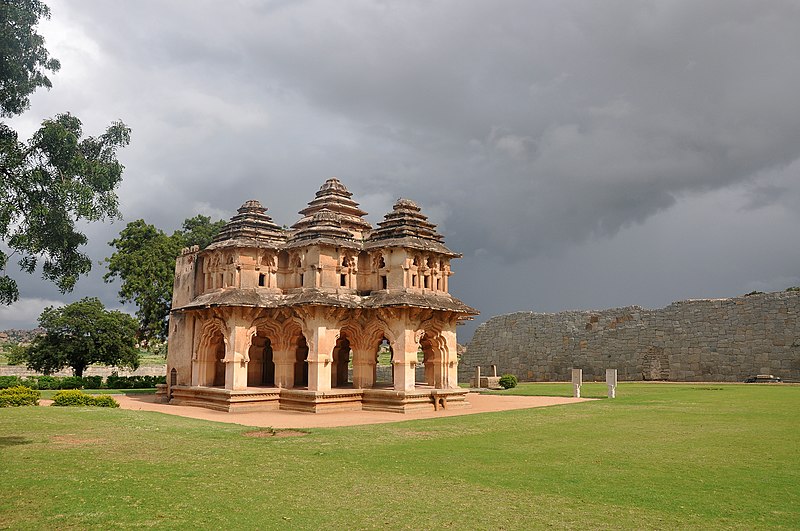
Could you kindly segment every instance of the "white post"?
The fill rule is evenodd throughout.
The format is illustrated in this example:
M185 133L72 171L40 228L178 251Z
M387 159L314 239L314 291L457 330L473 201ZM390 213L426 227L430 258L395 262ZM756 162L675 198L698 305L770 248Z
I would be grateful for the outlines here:
M576 398L581 398L582 373L582 369L576 369L572 368L572 374L573 396Z
M481 385L481 381L480 383L481 377L481 373L480 366L476 366L475 373L475 387L480 389Z
M616 394L617 380L617 369L606 369L606 381L608 388L608 398L615 398Z

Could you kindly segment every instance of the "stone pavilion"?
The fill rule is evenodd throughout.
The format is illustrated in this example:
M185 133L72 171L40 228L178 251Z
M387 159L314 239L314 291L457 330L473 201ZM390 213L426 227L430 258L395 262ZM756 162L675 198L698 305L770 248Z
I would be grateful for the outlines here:
M466 406L465 393L457 382L456 325L479 312L449 295L450 261L461 256L446 247L441 236L412 200L401 199L374 229L345 186L336 178L327 180L290 230L275 224L257 200L246 201L207 249L187 248L177 260L169 329L167 397L171 404L193 405L229 411L281 409L316 412L333 409L403 411ZM391 368L382 378L378 368L378 352L389 350Z

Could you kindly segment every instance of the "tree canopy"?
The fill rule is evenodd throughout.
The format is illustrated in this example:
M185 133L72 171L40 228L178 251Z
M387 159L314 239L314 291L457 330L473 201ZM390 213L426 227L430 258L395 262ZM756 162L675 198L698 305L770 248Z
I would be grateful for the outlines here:
M19 268L26 273L32 273L41 262L43 278L55 283L62 293L72 290L80 275L86 275L91 268L91 259L79 249L87 243L87 238L76 226L79 221L98 221L119 216L116 189L121 182L123 167L117 160L116 151L130 142L130 129L121 122L115 122L99 137L83 136L81 121L67 112L45 120L29 141L24 141L6 124L0 121L0 241L6 248L0 250L0 304L11 304L19 298L18 284L8 273L8 261L17 255ZM0 6L0 115L6 117L21 113L28 108L30 95L39 87L50 87L51 83L45 73L59 69L58 61L49 57L42 38L33 28L40 18L49 16L49 9L38 0L3 0Z
M197 245L204 249L224 225L225 221L212 222L209 216L198 215L183 222L182 228L170 235L141 219L129 223L119 236L108 244L116 250L106 260L108 271L103 278L108 283L119 277L121 284L118 294L121 302L134 303L137 307L136 315L139 322L139 338L145 343L166 339L168 331L168 320L171 307L175 268L175 261L183 247Z
M136 369L139 365L139 353L136 347L137 321L132 317L119 311L107 311L98 298L84 298L77 302L59 308L47 307L39 317L40 326L45 330L45 334L38 336L24 352L22 356L28 368L47 374L69 367L73 369L75 376L82 376L85 369L90 365L96 363Z
M57 72L61 65L58 60L50 57L42 36L37 33L34 28L41 18L50 18L49 7L37 0L3 0L0 4L0 20L2 24L0 35L0 116L6 117L23 113L29 106L29 96L39 87L51 88L52 84L45 72Z

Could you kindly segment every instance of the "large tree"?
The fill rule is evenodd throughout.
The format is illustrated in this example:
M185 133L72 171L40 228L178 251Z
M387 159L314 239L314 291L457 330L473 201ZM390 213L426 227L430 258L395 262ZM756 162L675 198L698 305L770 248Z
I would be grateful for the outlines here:
M86 298L60 308L48 307L40 314L39 323L46 333L37 337L25 351L23 357L28 368L48 374L58 371L66 367L72 367L75 376L82 376L85 369L90 365L96 363L136 369L139 365L139 354L136 344L137 321L133 317L118 311L107 311L98 298Z
M80 275L85 275L91 269L91 259L80 250L88 239L75 225L81 221L96 221L119 216L115 190L121 181L123 167L116 158L116 151L130 142L130 130L121 122L115 122L99 137L84 137L80 120L67 112L45 121L31 139L24 141L5 122L0 122L0 243L5 247L0 249L0 304L10 304L20 298L17 283L8 273L8 260L16 255L21 270L31 274L40 262L44 278L55 283L62 292L71 291ZM49 9L39 0L1 0L0 8L0 116L7 117L24 112L29 107L29 96L39 87L51 87L46 73L59 69L58 61L49 57L42 38L34 28L40 18L49 18Z
M137 307L136 315L139 322L139 337L145 344L166 339L168 331L168 319L171 305L175 267L175 261L183 247L197 245L204 249L224 225L225 221L212 222L210 217L199 215L185 220L181 229L170 235L141 219L129 223L119 236L109 243L115 250L107 260L108 272L103 276L107 283L117 278L121 281L119 293L120 301L134 303Z

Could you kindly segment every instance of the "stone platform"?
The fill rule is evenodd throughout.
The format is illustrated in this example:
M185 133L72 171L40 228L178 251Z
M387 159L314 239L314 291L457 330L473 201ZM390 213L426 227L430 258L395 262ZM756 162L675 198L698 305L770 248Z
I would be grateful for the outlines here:
M357 389L349 388L336 388L325 391L312 391L305 389L284 389L268 387L251 387L244 390L231 390L215 387L189 386L173 386L169 404L184 406L196 406L220 411L235 412L284 410L316 413L334 411L381 411L403 413L413 411L435 411L443 409L456 409L470 406L466 399L467 389L438 389L427 386L418 386L412 391L396 391L390 388Z

